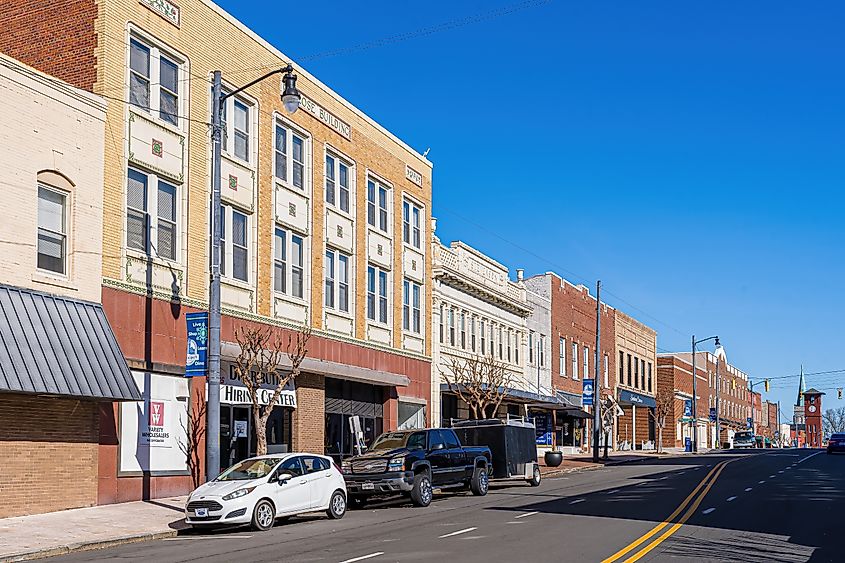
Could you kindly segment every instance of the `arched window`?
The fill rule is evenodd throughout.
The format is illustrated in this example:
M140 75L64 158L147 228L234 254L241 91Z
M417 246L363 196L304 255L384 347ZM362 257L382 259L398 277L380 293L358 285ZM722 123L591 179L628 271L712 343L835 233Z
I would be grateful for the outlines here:
M38 207L37 264L38 269L64 275L68 274L68 231L70 195L74 185L68 178L55 171L40 171L37 176Z

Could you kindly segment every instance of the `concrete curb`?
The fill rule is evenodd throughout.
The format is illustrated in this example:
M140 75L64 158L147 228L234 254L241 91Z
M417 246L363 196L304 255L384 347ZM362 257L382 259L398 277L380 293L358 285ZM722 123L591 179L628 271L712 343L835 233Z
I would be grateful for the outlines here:
M662 459L667 459L684 457L690 454L680 453L673 454L656 454L652 456L626 460L612 461L596 465L592 465L581 467L574 467L550 471L543 473L542 478L553 478L561 475L578 472L596 470L607 467L632 464L647 461Z
M173 537L177 536L178 530L170 530L159 532L150 532L139 534L132 534L110 539L86 542L86 541L42 549L36 549L0 556L0 563L38 559L78 552L97 550L127 544Z

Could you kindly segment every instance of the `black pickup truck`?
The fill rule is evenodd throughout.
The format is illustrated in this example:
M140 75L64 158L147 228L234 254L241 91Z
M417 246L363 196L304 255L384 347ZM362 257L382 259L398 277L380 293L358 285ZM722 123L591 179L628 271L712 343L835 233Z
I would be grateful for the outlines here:
M488 490L490 473L492 469L492 457L490 449L486 446L462 447L454 431L450 429L425 429L387 432L379 436L366 453L347 459L341 463L351 507L362 506L368 497L401 494L408 495L416 506L424 507L430 505L433 489L454 486L462 486L470 488L473 494L483 496Z

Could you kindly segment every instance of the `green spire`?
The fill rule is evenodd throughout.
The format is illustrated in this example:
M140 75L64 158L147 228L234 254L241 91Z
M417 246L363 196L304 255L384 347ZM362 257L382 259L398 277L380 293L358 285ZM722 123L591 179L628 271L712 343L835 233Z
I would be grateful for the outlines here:
M803 365L802 363L800 373L799 390L797 399L796 406L801 406L803 403L803 398L806 388L803 370Z

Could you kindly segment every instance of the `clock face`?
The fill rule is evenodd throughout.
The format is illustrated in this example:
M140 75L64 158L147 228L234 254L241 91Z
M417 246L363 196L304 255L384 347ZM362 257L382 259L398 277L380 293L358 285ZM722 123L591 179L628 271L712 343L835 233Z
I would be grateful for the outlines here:
M809 406L809 412L814 413L816 411L816 407L814 405L810 405L812 406Z

